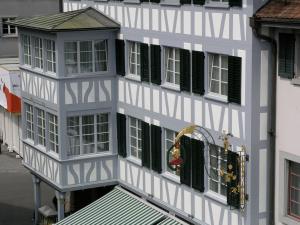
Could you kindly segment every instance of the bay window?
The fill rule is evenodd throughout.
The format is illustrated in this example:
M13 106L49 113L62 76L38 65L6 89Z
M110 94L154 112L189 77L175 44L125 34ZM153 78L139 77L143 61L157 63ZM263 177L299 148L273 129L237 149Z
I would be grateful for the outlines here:
M25 104L25 111L26 127L26 138L33 140L34 140L34 117L33 106L26 103Z
M99 40L97 41L82 41L66 42L64 46L65 58L65 70L66 74L89 73L96 72L100 72L107 71L107 63L108 59L107 52L107 40Z
M53 72L55 73L56 71L56 57L55 46L55 42L51 40L45 40L46 50L46 71Z
M90 154L92 153L109 151L109 139L110 135L109 130L109 116L106 112L102 114L78 116L67 117L67 131L69 147L68 152L68 156L77 155Z
M227 97L228 95L228 56L216 54L209 54L209 92L217 95Z
M42 39L40 38L35 38L33 39L34 45L34 66L37 68L43 69L43 46Z
M37 109L37 141L39 145L46 146L46 137L45 133L46 129L45 124L45 114L44 110L38 109L37 107L36 111Z
M168 83L172 84L177 86L180 85L180 49L179 49L167 47L165 49L165 82Z
M227 194L227 185L225 180L225 176L221 176L220 173L222 170L226 175L227 169L227 157L224 148L214 145L211 144L209 147L209 160L208 164L209 168L209 173L210 175L208 179L209 186L209 190L224 196L228 195Z

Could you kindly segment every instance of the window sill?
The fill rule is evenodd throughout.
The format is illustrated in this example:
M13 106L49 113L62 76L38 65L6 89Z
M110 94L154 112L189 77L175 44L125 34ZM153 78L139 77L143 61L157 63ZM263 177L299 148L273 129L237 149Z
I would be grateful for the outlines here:
M125 78L131 80L141 82L141 80L140 76L131 74L129 74L125 76Z
M230 8L230 7L228 2L209 2L203 6L206 8L219 8L226 9Z
M126 3L133 4L138 4L141 2L138 0L125 0L122 2Z
M76 78L76 77L93 76L97 75L98 76L109 74L109 71L99 71L97 72L89 72L77 73L69 74L65 73L65 77Z
M163 173L162 176L163 177L174 182L178 184L180 184L180 177L171 173L167 171Z
M204 196L216 201L222 204L227 206L228 205L227 202L227 198L219 194L209 190L209 192L208 190L205 194L204 192Z
M108 157L116 155L117 154L113 154L109 151L107 152L96 153L86 154L79 155L67 156L68 157L64 160L61 161L69 161L82 160L95 158L104 157Z
M169 83L166 82L160 86L163 88L168 89L175 91L180 92L180 88L179 85L176 85Z
M7 38L18 38L18 35L16 34L2 34L2 36L0 37Z
M179 1L173 0L170 1L160 2L160 5L165 6L180 6L181 5Z
M213 100L225 103L228 103L227 97L219 95L213 93L209 93L204 96L207 100L208 99Z
M131 156L130 156L126 158L129 162L133 163L139 166L142 166L142 164L141 160Z

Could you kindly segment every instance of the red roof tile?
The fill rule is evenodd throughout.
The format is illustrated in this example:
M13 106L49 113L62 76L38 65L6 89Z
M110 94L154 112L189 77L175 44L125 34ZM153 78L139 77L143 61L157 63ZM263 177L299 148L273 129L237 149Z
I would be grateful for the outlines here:
M273 19L276 20L293 20L297 21L300 20L300 1L298 0L291 1L291 0L287 1L281 0L272 0L260 9L255 15L256 18L266 19L272 21Z

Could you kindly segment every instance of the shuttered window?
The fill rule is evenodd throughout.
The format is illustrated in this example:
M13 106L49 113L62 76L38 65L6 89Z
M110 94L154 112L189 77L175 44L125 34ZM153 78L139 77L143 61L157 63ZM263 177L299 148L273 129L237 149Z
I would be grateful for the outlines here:
M205 61L204 53L202 52L193 51L192 54L192 91L197 94L204 95L205 91L204 86L205 79L204 78L204 66L205 64L204 59Z
M117 130L118 148L118 154L123 157L125 157L127 156L126 145L126 116L122 114L118 113L117 114Z
M140 160L142 159L142 121L138 119L131 117L129 117L129 140L130 152L130 156Z
M134 42L128 42L128 49L129 69L129 74L131 75L140 77L141 71L141 66L140 49L140 43Z
M151 82L155 84L160 85L161 83L161 49L159 45L151 45L150 53L151 55Z
M180 86L180 90L190 92L191 80L191 69L190 50L180 49Z
M281 33L280 35L279 33L279 52L278 69L278 73L280 77L291 79L294 77L294 60L295 42L295 38L293 34L285 34Z
M167 165L170 160L171 158L172 160L172 154L170 151L168 156L168 151L173 145L176 137L178 133L169 129L164 129L164 133L165 155L166 156L165 163L165 171L166 171L175 175L181 175L176 173L178 172L169 168L168 165ZM172 167L175 168L175 166Z
M115 43L116 53L116 72L118 75L125 76L125 45L123 40L119 40L117 39Z
M142 166L146 167L150 169L151 165L151 160L150 137L150 125L147 123L143 121L142 122L142 127L141 131L142 137Z
M164 72L165 76L165 82L172 85L176 86L180 85L180 61L180 49L174 48L166 47L164 48L165 64L165 68Z
M241 79L242 61L240 57L228 56L228 102L236 103L237 104L241 104Z
M230 151L228 151L227 158L227 173L233 173L236 177L236 179L234 181L232 178L230 182L227 182L227 203L232 207L239 209L240 207L240 194L237 190L237 188L240 182L240 173L239 160L239 156L237 153Z
M159 173L161 173L162 169L162 161L161 148L162 150L161 141L162 143L161 134L161 127L155 125L151 125L151 146L152 162L151 162L153 170Z
M150 81L149 66L149 48L148 44L146 44L142 43L141 45L140 43L140 47L141 67L141 81L148 82Z
M242 0L229 0L229 6L234 7L232 6L242 7Z

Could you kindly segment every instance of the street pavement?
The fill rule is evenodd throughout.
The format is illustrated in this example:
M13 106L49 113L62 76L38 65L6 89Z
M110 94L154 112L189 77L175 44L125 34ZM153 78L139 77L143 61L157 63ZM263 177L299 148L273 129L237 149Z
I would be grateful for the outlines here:
M33 215L34 208L33 189L33 185L31 175L26 168L22 166L21 159L16 159L16 153L10 153L6 150L2 150L2 152L0 155L0 225L32 225L33 223L32 219ZM42 206L46 204L53 207L52 203L52 199L55 191L41 181L42 202Z

